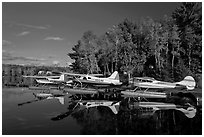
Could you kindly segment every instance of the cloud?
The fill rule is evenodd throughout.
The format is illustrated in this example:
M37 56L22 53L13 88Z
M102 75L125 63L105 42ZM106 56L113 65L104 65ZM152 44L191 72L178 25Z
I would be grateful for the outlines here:
M47 37L43 40L54 40L59 41L63 40L63 38L57 37Z
M45 60L31 57L15 56L10 56L8 53L7 55L3 55L3 60L8 61L13 61L17 60L26 61L43 61Z
M60 61L56 60L55 60L52 62L53 66L58 67L56 66L60 66Z
M6 58L10 58L8 57L12 56L11 53L5 50L2 50L2 59Z
M16 45L14 45L14 43L10 41L6 40L2 40L2 48L7 47L16 47Z
M53 65L59 65L60 63L60 61L56 60L54 60L53 63Z
M3 61L7 61L12 60L12 54L13 52L5 50L2 50L2 59Z
M55 55L50 55L49 54L48 59L52 59L58 57Z
M29 28L40 29L48 29L48 27L42 26L38 26L26 24L22 24L18 23L17 25L22 26Z
M45 61L45 59L44 58L40 58L28 57L20 57L21 60L30 61Z
M47 64L44 62L42 62L38 65L42 65L40 66L45 65Z
M48 64L44 63L48 60L47 59L41 58L30 57L20 56L15 56L13 53L15 52L13 51L2 50L2 62L5 63L10 63L15 62L15 64L20 64L18 63L23 64L31 65L40 66L44 66Z
M9 24L9 26L21 26L27 28L37 29L44 30L42 29L47 29L50 27L48 26L41 26L30 24L19 23L8 21L3 22Z
M26 61L36 61L34 62L41 61L45 61L45 59L41 58L28 57L20 56L15 56L12 54L13 53L5 50L2 50L2 60L5 61L13 61L17 60Z
M12 45L12 42L6 40L2 40L2 46L5 46Z
M32 63L28 63L28 65L35 66L43 66L48 65L44 62L39 62L41 63L34 62L30 62Z
M22 32L16 35L19 36L24 36L29 34L31 32L27 31L23 31L25 32Z

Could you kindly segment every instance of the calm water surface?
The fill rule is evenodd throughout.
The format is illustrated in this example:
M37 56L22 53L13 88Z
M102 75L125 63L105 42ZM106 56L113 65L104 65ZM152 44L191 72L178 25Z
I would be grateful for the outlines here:
M38 101L28 104L21 106L17 104L29 101L35 99L31 91L30 91L25 88L3 88L2 99L2 134L5 135L66 135L93 134L103 135L118 134L158 134L187 134L192 135L202 134L202 116L200 112L193 119L189 119L179 112L167 111L160 111L150 116L145 114L124 112L114 115L108 108L102 107L86 109L77 111L60 120L54 121L53 122L52 118L68 111L68 107L70 104L70 100L69 96L65 96L65 104L61 105L56 99Z

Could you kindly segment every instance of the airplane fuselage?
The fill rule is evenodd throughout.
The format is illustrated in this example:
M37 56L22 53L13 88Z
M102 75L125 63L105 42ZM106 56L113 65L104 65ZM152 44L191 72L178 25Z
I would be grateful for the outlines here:
M178 82L173 82L175 83L160 81L153 79L155 78L147 77L136 77L130 80L129 82L133 84L133 85L141 88L154 89L164 89L181 88L187 88L189 90L193 90L195 87L196 83L193 77L191 76L186 76L182 81Z
M78 79L75 79L74 82L78 82L84 84L100 85L108 85L106 86L111 85L120 85L123 83L119 82L119 80L112 79L108 78L101 78L90 76L85 76L87 77L82 77Z
M155 81L151 82L135 82L134 85L135 86L143 88L149 88L158 89L162 89L177 88L185 88L185 86L174 83L164 82L158 81Z
M46 79L42 78L43 79L36 79L37 83L44 84L52 84L54 83Z

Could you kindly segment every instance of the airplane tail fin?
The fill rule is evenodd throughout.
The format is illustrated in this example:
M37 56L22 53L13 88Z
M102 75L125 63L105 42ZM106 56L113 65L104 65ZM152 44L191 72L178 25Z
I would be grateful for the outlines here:
M65 76L66 75L62 74L59 79L60 81L64 81L65 80Z
M109 107L112 111L114 114L118 114L118 111L115 106L109 106Z
M116 102L118 103L114 103L110 106L109 107L112 111L114 114L118 114L120 102Z
M109 77L108 78L110 79L119 80L119 75L117 71L116 71Z
M187 86L185 87L189 90L193 90L195 88L196 84L196 83L193 77L191 76L187 76L184 78L185 79L179 82L176 83L184 86Z

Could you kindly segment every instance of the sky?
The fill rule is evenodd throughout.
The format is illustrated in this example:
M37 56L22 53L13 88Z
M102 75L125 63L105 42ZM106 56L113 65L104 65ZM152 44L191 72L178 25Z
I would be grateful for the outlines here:
M171 2L131 2L75 2L77 3L69 2L3 2L2 5L2 64L19 64L23 65L27 64L40 65L53 65L68 66L73 60L66 54L73 52L72 48L82 36L84 32L91 30L98 36L103 35L109 29L123 21L126 18L136 22L143 18L150 17L154 19L161 19L166 15L171 16L171 14L175 9L181 5L181 3Z

